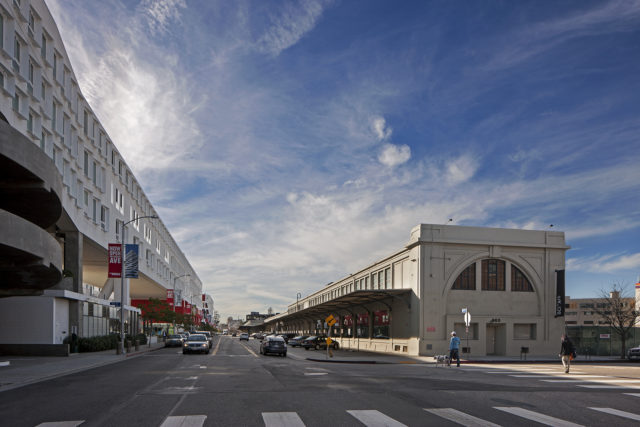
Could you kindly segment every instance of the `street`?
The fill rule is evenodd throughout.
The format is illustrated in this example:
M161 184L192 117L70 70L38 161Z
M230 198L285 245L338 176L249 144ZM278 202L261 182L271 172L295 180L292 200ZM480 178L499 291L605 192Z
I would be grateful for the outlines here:
M81 426L340 426L499 425L508 426L531 425L637 425L640 420L640 364L579 364L573 366L570 374L564 374L560 364L463 365L459 368L437 367L431 364L343 364L308 361L306 357L324 358L324 353L289 347L287 357L260 356L258 340L243 341L227 336L216 336L210 355L183 355L179 348L163 348L132 359L4 392L0 396L0 424L10 426L37 426L46 423L63 427Z

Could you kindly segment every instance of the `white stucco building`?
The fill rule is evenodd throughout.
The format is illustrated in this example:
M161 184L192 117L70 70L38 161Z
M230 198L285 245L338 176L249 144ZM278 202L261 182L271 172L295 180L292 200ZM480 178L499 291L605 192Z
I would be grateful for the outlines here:
M175 278L182 277L179 284L190 292L196 302L201 300L202 282L160 218L143 220L139 217L158 215L124 158L98 119L81 91L55 22L43 0L0 0L0 151L0 181L12 183L11 188L3 188L0 199L0 298L0 336L0 345L47 346L53 348L72 332L82 336L100 335L112 331L119 322L115 307L109 307L110 300L120 301L120 279L107 279L107 244L121 242L126 222L126 243L139 243L140 278L127 280L124 297L125 305L132 299L167 298L167 289L173 289ZM126 328L134 332L140 310L127 306Z
M342 347L387 352L401 352L413 355L443 354L447 352L450 332L455 330L462 339L463 353L468 350L474 355L519 355L523 347L532 355L556 355L559 339L564 327L564 274L566 245L563 232L521 230L422 224L411 230L409 241L401 250L327 286L289 306L288 311L265 321L267 328L311 334L326 332L325 318L330 314L339 320L332 332ZM471 315L468 338L462 312L465 307Z

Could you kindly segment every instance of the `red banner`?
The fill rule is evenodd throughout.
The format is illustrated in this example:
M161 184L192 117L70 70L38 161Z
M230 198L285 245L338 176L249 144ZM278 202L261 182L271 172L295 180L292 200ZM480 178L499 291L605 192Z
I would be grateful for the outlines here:
M122 246L119 244L109 244L108 253L108 257L109 261L108 266L108 278L121 278L122 270Z

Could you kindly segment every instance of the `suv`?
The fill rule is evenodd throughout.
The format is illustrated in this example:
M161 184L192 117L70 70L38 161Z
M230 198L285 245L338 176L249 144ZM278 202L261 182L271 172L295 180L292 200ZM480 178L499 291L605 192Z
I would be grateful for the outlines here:
M207 342L207 338L205 335L197 334L191 334L185 343L184 341L182 353L185 354L192 352L202 352L209 355L210 348Z
M249 339L249 335L246 333L241 333L239 337L239 340L244 340L248 341Z

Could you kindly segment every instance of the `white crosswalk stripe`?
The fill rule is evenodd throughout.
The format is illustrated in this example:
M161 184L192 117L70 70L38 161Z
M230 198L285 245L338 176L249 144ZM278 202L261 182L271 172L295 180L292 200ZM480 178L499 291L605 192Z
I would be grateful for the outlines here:
M84 420L80 420L78 421L67 421L51 422L47 422L39 424L35 427L76 427L84 423Z
M510 375L511 377L520 378L535 378L539 379L548 378L567 378L567 374L563 373L559 373L556 375ZM596 375L591 375L573 374L569 376L572 378L613 378L608 376Z
M208 416L202 415L190 415L186 416L171 416L167 417L160 427L202 427L207 417Z
M353 416L361 422L368 427L407 427L406 425L399 422L395 420L376 410L348 410L347 412Z
M617 385L603 384L577 384L577 387L587 388L594 389L621 389L626 388L635 389L640 388L640 385L624 384Z
M300 418L296 412L272 412L268 413L261 413L266 427L304 427L305 425Z
M640 397L640 393L626 393L624 394L636 397Z
M559 427L581 427L581 425L532 411L517 407L493 407L496 409L524 418L546 425L550 426Z
M430 409L424 408L424 410L438 416L467 427L500 427L499 425L473 416L451 408L432 408Z
M589 409L611 414L621 417L631 419L636 421L640 421L640 415L635 414L610 408L609 408L590 407Z

